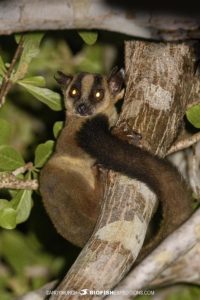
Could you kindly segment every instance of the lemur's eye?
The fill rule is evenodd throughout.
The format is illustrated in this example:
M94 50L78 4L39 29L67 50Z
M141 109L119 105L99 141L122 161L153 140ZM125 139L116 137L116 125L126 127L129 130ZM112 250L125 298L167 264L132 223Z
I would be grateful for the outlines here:
M79 90L78 89L73 87L73 88L70 89L69 94L73 99L74 96L74 98L78 96L79 96Z
M96 99L97 100L101 100L102 99L104 95L104 91L102 90L96 90L94 94L94 95Z

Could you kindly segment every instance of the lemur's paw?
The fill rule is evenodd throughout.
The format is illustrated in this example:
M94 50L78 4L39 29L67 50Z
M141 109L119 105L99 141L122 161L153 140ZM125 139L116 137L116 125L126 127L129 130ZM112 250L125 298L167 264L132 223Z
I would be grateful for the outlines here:
M122 121L119 126L114 128L113 128L112 132L113 134L118 136L121 139L131 144L135 145L140 146L140 142L142 138L142 135L133 130L132 128L127 121Z

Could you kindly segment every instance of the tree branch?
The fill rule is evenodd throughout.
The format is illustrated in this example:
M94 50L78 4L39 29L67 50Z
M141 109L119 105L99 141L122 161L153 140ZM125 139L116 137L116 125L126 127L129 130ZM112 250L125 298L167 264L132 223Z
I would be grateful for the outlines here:
M0 91L0 107L4 104L5 100L6 97L9 91L12 86L12 83L10 79L16 63L22 52L23 48L23 36L21 36L21 37L18 44L16 51L13 58L8 70L4 76L3 79Z
M169 40L198 39L200 36L200 21L197 7L193 4L182 4L181 8L186 7L181 15L180 8L176 9L167 2L162 4L159 11L159 3L156 4L156 9L153 5L144 7L139 5L130 5L130 1L113 1L109 0L105 1L97 0L92 1L84 0L80 1L74 0L50 0L43 1L37 0L32 1L20 0L15 0L5 1L0 1L0 34L10 34L15 32L41 30L79 29L86 28L90 30L95 29L107 30L119 32L141 38ZM191 15L191 8L193 13Z
M184 252L184 247L186 245L189 249L186 253L178 255L178 258L166 268L162 265L163 270L157 277L156 275L158 271L154 260L155 256L155 251L150 254L143 262L145 265L145 270L148 270L148 265L152 260L154 264L155 279L153 281L149 281L148 286L149 289L154 289L155 287L159 287L166 285L177 283L181 283L185 282L199 285L200 283L199 260L200 242L198 242L190 249L189 242L186 241L185 237L188 236L190 241L194 238L189 235L190 229L192 226L196 227L195 222L196 217L192 216L195 217L186 222L183 228L178 229L174 234L167 238L156 250L156 252L162 254L163 248L165 244L167 249L171 252L174 250L170 248L172 243L176 249L177 238L181 240L181 246L181 252ZM39 289L26 294L17 300L32 300L32 298L37 296L39 300L44 300L46 294L47 296L48 291L54 291L57 282L54 281L47 284ZM132 280L132 274L135 274L136 279L141 271L141 263L135 272L135 269L127 275L126 279L121 282L115 289L115 291L124 291L126 295L126 293L130 291L134 291L132 284L134 284L134 280ZM127 284L126 280L130 281L130 287L125 285ZM196 235L198 241L200 236ZM162 264L166 262L161 259ZM197 228L198 232L199 225L198 223ZM183 240L185 241L185 245L184 244L182 241ZM125 296L123 296L123 300L125 300ZM111 297L111 298L115 299L117 297ZM187 228L185 233L184 228ZM121 287L121 284L125 286ZM137 286L135 290L138 290ZM102 298L98 297L98 300ZM157 297L158 290L156 294Z
M16 176L11 173L7 173L4 172L0 173L0 189L24 189L37 190L38 188L38 181L36 180L22 180L15 177Z
M39 185L37 180L23 180L16 177L17 175L25 173L25 172L30 170L34 167L33 166L32 162L28 162L30 163L27 163L23 166L18 168L12 172L11 173L7 172L0 172L0 189L6 188L7 189L26 189L37 190Z
M193 284L200 285L199 259L200 243L200 242L197 242L190 250L179 257L178 256L177 260L170 264L170 266L166 268L163 272L159 274L159 276L154 279L149 285L151 287L161 287L161 286L173 284L178 283L189 283ZM176 240L174 240L174 245L176 242ZM184 235L183 238L184 240Z
M16 176L20 174L22 174L26 172L27 171L32 170L33 166L33 163L31 162L26 163L24 166L18 168L11 173L15 176Z
M190 219L177 230L173 233L156 249L136 267L134 269L117 287L117 290L126 290L130 291L139 290L150 285L153 280L172 263L177 259L195 246L200 240L200 208L193 215ZM130 298L122 297L118 296L118 300L125 300ZM116 298L111 296L111 297L106 298L110 300Z
M197 133L191 136L179 141L171 147L167 153L167 155L171 154L178 151L185 149L193 145L199 141L200 141L200 132Z

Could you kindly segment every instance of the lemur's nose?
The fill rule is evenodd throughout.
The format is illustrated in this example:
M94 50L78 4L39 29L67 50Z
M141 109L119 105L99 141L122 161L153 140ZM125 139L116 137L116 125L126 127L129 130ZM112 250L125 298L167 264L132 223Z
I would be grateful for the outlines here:
M79 104L77 108L77 112L81 115L86 115L87 113L87 108L85 104L84 103L80 103L82 104Z

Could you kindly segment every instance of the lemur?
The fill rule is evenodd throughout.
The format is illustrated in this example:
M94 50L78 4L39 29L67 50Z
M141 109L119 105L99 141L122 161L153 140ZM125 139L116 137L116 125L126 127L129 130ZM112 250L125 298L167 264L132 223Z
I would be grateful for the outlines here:
M112 134L112 129L118 118L116 103L124 96L124 76L122 70L115 70L108 76L103 76L98 74L82 73L72 76L59 72L57 79L63 91L66 110L66 120L65 125L57 141L55 152L46 164L41 172L40 181L40 188L45 208L58 232L66 239L79 247L83 247L91 235L98 217L103 193L101 178L97 165L102 165L107 168L144 182L157 196L162 206L163 218L160 229L151 246L154 247L189 217L192 211L191 206L191 198L185 182L174 166L164 159L158 157L135 145L122 140Z

